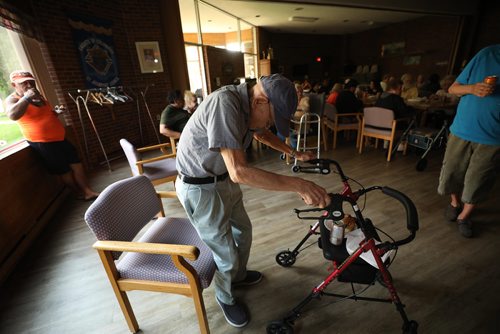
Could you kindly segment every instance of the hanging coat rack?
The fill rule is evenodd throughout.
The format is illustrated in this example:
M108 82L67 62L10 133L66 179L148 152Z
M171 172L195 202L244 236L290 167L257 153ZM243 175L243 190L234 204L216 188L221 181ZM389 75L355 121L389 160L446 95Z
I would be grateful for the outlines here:
M153 118L146 99L146 96L150 87L154 87L154 84L149 84L145 86L126 86L136 97L136 105L139 124L140 134L141 138L141 142L144 146L144 138L142 126L140 103L139 101L140 99L143 101L145 109L148 115L148 117L152 125L155 134L159 144L161 144L161 141L158 128Z
M78 89L67 92L76 105L80 124L82 129L86 156L89 157L89 147L87 133L83 119L83 108L90 121L92 129L97 138L106 163L109 171L112 171L110 161L97 127L88 106L89 102L95 103L101 106L123 103L134 99L127 94L126 89L135 96L136 104L141 140L144 145L144 137L141 116L140 99L144 104L144 106L153 127L158 143L161 143L160 137L158 131L147 102L146 97L149 88L154 86L154 84L149 84L145 86L126 86L85 89ZM115 118L114 112L112 113L113 120Z

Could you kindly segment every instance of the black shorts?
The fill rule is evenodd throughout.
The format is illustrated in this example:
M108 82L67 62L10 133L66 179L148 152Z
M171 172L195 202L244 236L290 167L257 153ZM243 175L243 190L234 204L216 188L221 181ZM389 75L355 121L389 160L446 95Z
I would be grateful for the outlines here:
M55 142L32 142L28 141L29 144L41 158L49 173L59 175L66 174L72 170L70 166L72 164L76 164L81 162L74 146L66 140Z

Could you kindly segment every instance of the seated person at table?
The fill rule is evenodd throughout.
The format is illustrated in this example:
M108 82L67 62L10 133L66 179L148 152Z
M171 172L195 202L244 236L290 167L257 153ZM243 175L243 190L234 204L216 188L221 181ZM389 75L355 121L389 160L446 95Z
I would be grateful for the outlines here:
M401 98L402 84L400 80L393 79L388 82L386 91L382 93L380 97L375 104L375 107L378 107L393 110L395 119L410 117L415 116L415 110L412 108L406 105L402 97Z
M192 92L188 90L186 90L184 94L184 100L185 104L184 109L188 111L189 114L191 114L195 111L198 106L197 100L197 96Z
M444 100L444 102L449 102L452 104L457 104L460 98L459 96L452 94L448 91L450 87L455 81L455 76L453 75L447 75L440 81L440 85L441 89L438 90L435 95L431 95L431 99L441 100L440 99Z
M353 113L362 112L363 108L363 104L361 100L358 99L354 93L359 83L354 79L350 79L344 86L344 88L339 94L336 100L336 107L339 114L346 113Z
M312 86L308 79L309 79L307 75L305 75L304 78L304 80L302 84L303 91L306 93L308 93L312 90Z
M420 74L417 77L416 82L416 86L419 91L420 93L420 91L425 84L426 83L424 77L424 75Z
M338 83L335 83L330 92L330 93L327 98L326 103L328 103L335 106L337 98L340 92L341 90L342 92L342 84Z
M315 94L319 94L319 92L321 88L321 83L319 82L313 82L312 84L312 88L310 92L311 93Z
M422 97L429 97L437 92L440 88L440 80L439 75L438 75L434 73L429 76L429 79L424 82L422 86L419 90L419 96Z
M175 90L170 92L168 96L169 105L164 109L161 115L160 124L160 133L166 136L171 138L176 139L180 138L181 133L189 119L190 115L188 111L183 109L184 105L184 99L179 90Z
M388 74L385 74L382 78L382 79L379 84L382 89L382 91L386 91L387 87L387 84L392 77Z
M368 95L375 96L379 97L383 90L378 80L373 79L371 80L370 80L368 89L367 91Z
M411 74L407 73L406 73L402 75L401 80L402 81L401 96L404 100L413 99L418 97L418 90Z
M316 89L316 93L321 94L323 93L328 94L330 90L331 84L330 85L330 81L328 78L324 78L319 85L319 88Z

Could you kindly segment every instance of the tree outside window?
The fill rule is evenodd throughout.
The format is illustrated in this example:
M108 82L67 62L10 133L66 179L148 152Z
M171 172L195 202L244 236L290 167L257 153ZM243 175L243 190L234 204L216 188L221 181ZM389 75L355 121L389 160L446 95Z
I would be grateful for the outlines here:
M0 26L0 109L0 152L4 151L8 147L24 139L16 122L9 119L4 111L6 97L12 93L13 89L10 83L9 74L15 70L21 69L21 65L11 38L9 34L15 34Z

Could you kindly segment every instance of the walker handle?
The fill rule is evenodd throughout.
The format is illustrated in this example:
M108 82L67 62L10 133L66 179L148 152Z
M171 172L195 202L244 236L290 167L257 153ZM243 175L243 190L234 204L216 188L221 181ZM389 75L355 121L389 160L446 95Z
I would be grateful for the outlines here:
M381 189L384 194L389 196L397 200L405 207L407 218L407 228L413 235L419 229L418 218L418 214L415 206L411 199L404 194L392 188L388 187L382 187Z

